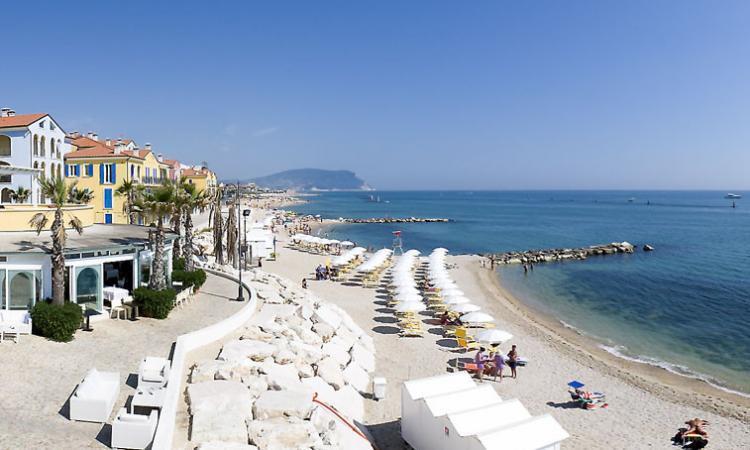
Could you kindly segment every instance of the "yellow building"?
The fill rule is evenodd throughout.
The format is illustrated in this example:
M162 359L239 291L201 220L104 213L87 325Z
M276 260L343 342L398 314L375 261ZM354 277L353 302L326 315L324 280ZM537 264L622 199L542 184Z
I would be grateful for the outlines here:
M204 167L199 169L191 168L181 170L181 176L185 178L188 183L196 185L197 189L205 191L207 194L214 192L217 186L217 178L214 172Z

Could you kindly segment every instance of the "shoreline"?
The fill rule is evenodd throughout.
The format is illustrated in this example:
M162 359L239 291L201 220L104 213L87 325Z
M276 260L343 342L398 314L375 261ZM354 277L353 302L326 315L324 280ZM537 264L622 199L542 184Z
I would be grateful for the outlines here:
M616 377L638 388L655 395L664 400L705 409L722 416L750 422L750 398L724 390L701 379L675 374L662 367L623 358L613 354L600 347L601 342L561 323L559 319L536 309L524 303L503 287L499 275L493 271L476 267L473 271L482 289L500 305L518 319L518 323L543 336L559 351L578 359L585 358L587 362L595 364L602 373Z

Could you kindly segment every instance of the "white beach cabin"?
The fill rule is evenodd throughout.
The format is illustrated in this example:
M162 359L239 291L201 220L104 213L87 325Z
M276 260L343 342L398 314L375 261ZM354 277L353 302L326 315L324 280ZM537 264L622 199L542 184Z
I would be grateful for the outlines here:
M454 374L444 375L405 382L402 388L402 438L416 450L508 450L559 450L562 441L570 435L549 415L533 417L517 399L502 401L491 385L477 386L466 371Z

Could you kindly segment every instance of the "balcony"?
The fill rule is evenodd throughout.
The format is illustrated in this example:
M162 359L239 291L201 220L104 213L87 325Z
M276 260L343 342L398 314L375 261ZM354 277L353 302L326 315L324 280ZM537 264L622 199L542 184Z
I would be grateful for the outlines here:
M19 231L35 231L29 222L36 214L41 212L46 214L48 221L47 227L44 229L48 231L54 219L55 208L50 205L12 204L2 204L0 207L0 232ZM67 223L73 215L80 219L84 227L88 227L94 224L94 213L93 206L89 205L82 205L72 204L64 206L64 219L67 228Z

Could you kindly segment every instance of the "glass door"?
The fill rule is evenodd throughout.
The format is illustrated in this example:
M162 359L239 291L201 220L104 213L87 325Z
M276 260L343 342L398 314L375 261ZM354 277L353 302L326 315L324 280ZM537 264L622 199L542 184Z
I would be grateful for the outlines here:
M101 266L89 266L87 267L76 267L75 272L76 276L76 280L75 284L76 288L76 302L80 305L85 305L87 309L92 309L101 312L103 308L102 304L101 287Z

